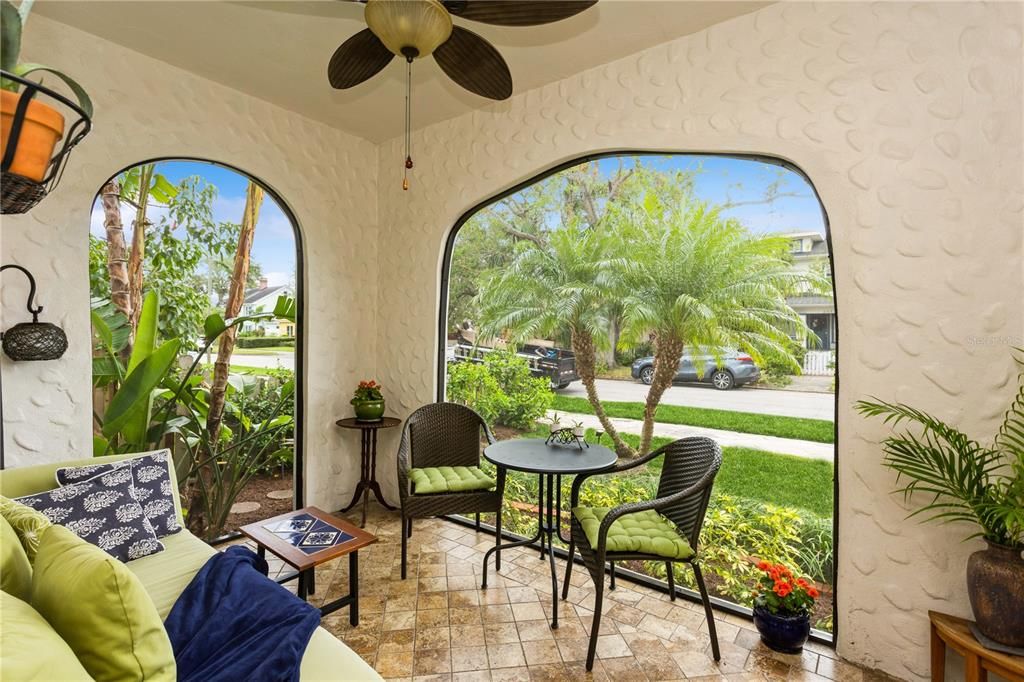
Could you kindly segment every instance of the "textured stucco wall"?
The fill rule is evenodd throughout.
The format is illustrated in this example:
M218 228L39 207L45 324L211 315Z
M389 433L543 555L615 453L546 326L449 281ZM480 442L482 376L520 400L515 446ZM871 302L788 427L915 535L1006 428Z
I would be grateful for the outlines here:
M32 17L25 36L26 57L65 68L89 90L97 109L95 129L75 152L59 190L26 216L4 216L0 233L0 260L26 265L39 279L39 303L45 306L44 319L58 323L68 332L70 350L59 362L14 363L2 357L6 463L9 467L86 455L90 452L90 391L87 238L93 196L107 178L124 167L154 157L192 156L229 163L249 172L277 191L298 217L306 248L306 417L305 422L307 502L337 509L352 494L359 470L357 441L334 426L334 420L349 413L349 389L359 377L374 373L373 346L364 340L374 336L375 242L364 237L374 232L376 221L376 148L373 144L37 15ZM3 274L3 328L24 319L25 283L15 272Z
M441 255L445 237L456 219L475 203L564 160L599 150L634 149L763 153L788 159L806 171L816 186L831 219L841 333L839 451L840 499L838 649L848 658L908 679L928 673L926 610L968 611L962 579L966 556L978 545L960 542L961 529L919 525L904 519L906 511L889 493L893 476L879 465L880 425L863 421L851 409L852 400L865 395L912 401L987 439L1015 387L1010 347L1024 338L1022 263L1021 4L779 4L417 132L413 138L414 170L410 192L401 192L401 139L381 146L379 185L379 308L379 369L391 405L400 415L435 397L436 328Z

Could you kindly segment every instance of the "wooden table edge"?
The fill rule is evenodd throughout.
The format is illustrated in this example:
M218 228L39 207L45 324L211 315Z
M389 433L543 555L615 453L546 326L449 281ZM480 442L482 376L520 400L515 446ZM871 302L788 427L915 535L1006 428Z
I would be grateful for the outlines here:
M314 506L309 506L281 514L240 527L239 532L279 558L290 566L300 571L304 571L332 560L355 552L379 541L377 537L346 520L328 513ZM285 542L263 526L303 513L307 514L353 536L354 539L340 545L335 545L311 554L307 554L293 545Z
M970 621L950 614L928 610L930 628L944 646L952 649L965 658L972 656L979 658L986 669L1012 680L1016 677L1024 680L1024 658L986 648L978 641L969 628ZM933 659L933 666L939 661Z

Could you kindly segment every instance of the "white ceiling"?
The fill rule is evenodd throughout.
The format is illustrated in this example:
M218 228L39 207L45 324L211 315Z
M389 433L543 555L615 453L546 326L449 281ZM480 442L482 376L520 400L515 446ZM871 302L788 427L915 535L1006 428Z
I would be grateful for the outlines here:
M37 0L33 11L378 143L403 133L404 67L397 58L375 77L349 91L332 90L326 79L327 62L339 44L364 27L362 4L332 0L167 1L163 0ZM455 20L491 41L501 51L511 70L516 92L522 92L758 9L770 3L746 1L600 0L597 5L570 19L540 27L509 28ZM479 108L502 105L464 91L449 80L430 57L413 64L413 125L418 128Z

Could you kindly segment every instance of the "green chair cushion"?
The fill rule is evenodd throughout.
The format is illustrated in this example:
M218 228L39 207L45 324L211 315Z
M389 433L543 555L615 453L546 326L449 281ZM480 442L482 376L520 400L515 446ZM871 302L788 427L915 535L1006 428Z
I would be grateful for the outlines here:
M32 568L27 555L15 531L4 518L0 515L0 590L22 600L28 600L30 596Z
M682 537L674 523L654 510L645 510L624 515L613 522L607 534L606 547L607 552L625 552L649 554L667 558L684 560L693 557L695 553L686 539ZM612 508L599 508L578 507L573 509L573 513L579 521L591 546L597 549L599 530L602 521Z
M0 679L7 680L71 681L92 679L68 645L37 611L24 601L4 592L0 594ZM81 606L73 603L65 606L71 610Z
M488 490L496 486L496 481L485 473L478 466L460 466L452 467L444 466L440 467L414 468L410 469L409 477L412 482L414 494L431 494L451 492L462 492L480 490Z
M84 541L62 526L53 525L42 536L33 571L31 604L49 623L70 647L90 675L97 680L134 680L173 681L176 677L175 659L168 636L155 606L139 579L122 563L97 547Z
M0 513L13 529L21 543L30 563L34 562L42 533L52 525L51 521L39 511L3 496L0 496Z

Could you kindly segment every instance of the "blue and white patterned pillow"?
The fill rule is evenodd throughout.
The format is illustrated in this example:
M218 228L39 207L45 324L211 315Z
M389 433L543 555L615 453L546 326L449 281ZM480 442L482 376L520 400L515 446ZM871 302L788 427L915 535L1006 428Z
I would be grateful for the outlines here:
M125 562L163 551L164 547L159 541L140 504L133 495L134 484L131 467L120 467L87 480L33 495L19 498L15 500L42 513L54 523L62 525L84 540L99 547L115 558Z
M104 464L59 468L56 472L57 483L62 486L94 477L122 467L130 466L134 477L135 497L142 506L146 516L159 538L176 533L182 530L175 511L171 477L168 462L170 451L165 449L124 460Z

